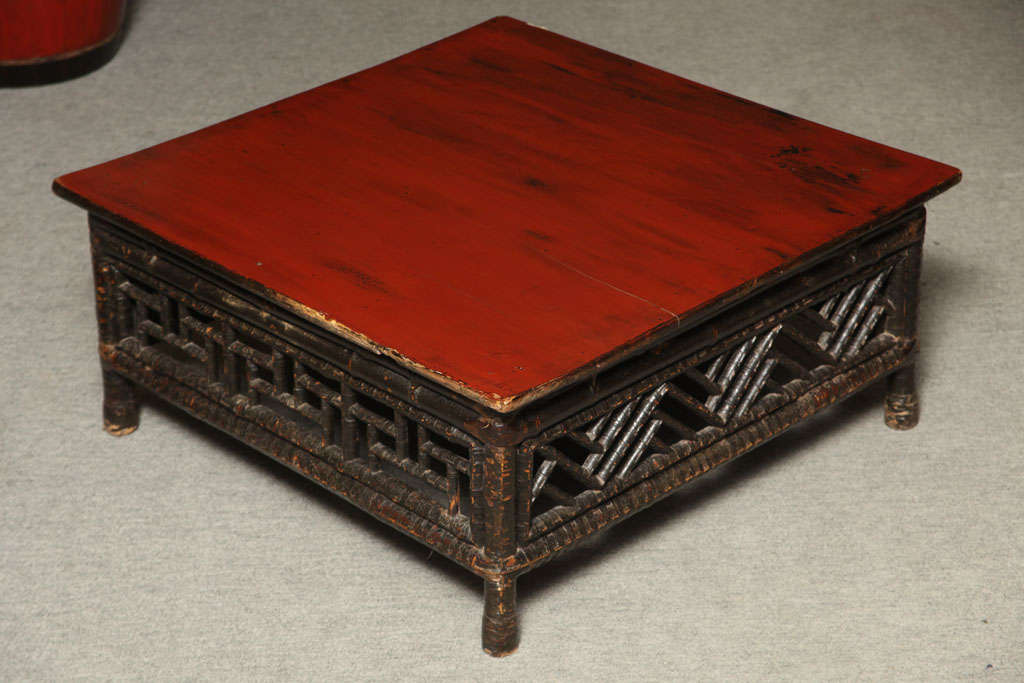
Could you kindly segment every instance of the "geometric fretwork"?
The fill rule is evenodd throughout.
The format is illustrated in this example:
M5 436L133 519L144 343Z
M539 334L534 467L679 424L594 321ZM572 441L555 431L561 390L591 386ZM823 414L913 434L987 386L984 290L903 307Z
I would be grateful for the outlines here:
M530 446L534 467L531 489L533 516L555 507L576 504L578 496L602 490L610 481L629 478L646 459L658 454L671 454L709 430L727 431L766 395L779 392L786 383L806 380L812 373L853 360L870 341L888 308L879 300L891 266L878 273L801 310L767 330L750 336L718 355L683 366L677 376L609 411L548 441Z
M407 486L438 508L437 522L459 535L466 535L473 509L470 497L470 451L480 444L464 432L357 379L323 359L303 353L275 335L240 320L126 264L110 263L105 268L114 285L116 347L149 365L171 370L176 377L205 393L217 395L235 409L265 410L274 413L266 428L329 462L355 461L371 473L365 484L374 487L375 477L387 477L394 486Z

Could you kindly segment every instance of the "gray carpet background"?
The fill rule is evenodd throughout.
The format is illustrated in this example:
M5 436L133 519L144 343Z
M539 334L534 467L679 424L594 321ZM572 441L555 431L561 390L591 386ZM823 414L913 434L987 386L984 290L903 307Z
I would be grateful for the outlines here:
M1022 231L1024 168L1024 2L869 2L450 2L138 1L125 42L115 60L96 73L62 84L0 92L0 679L405 680L877 680L1024 679L1024 358L1024 241ZM524 640L516 656L494 661L480 652L480 580L268 460L162 404L146 402L139 432L119 440L100 430L100 384L85 213L50 194L54 176L154 144L395 56L498 14L508 14L788 112L960 167L964 183L930 203L921 317L923 421L913 432L897 433L883 427L880 390L869 390L519 582Z

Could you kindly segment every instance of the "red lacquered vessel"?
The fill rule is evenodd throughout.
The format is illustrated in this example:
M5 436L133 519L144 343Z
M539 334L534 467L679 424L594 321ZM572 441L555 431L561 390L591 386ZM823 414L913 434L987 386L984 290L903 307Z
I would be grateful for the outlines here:
M126 9L126 0L0 0L0 85L26 85L58 81L82 75L105 64L116 52Z

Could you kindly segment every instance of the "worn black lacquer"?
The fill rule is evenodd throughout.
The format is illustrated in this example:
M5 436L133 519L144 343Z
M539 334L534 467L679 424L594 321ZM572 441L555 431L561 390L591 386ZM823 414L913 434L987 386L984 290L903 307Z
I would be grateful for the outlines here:
M834 402L891 373L885 421L905 429L917 420L917 397L913 386L917 293L924 213L917 209L822 261L774 282L725 309L699 314L674 336L509 414L500 414L301 319L279 306L103 219L91 217L101 356L104 375L104 424L112 434L127 434L138 426L137 384L283 463L484 578L483 648L493 655L509 654L517 645L516 578L587 537L666 497L691 479L747 451Z

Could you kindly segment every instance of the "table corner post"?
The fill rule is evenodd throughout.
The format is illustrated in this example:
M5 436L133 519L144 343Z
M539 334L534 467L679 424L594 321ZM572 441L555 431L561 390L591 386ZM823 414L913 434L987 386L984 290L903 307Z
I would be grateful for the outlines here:
M885 403L885 424L892 429L909 430L918 424L920 413L920 404L916 381L916 359L919 344L918 325L918 311L920 296L920 278L923 250L925 216L923 206L919 217L921 237L908 248L897 266L892 290L893 316L888 330L896 336L912 344L912 359L888 376Z
M94 219L90 216L90 239L103 388L102 416L104 430L115 436L129 435L136 430L139 424L139 407L137 391L133 382L116 371L105 356L104 350L116 344L121 323L117 303L117 281L113 267L105 257L101 238L94 226Z
M511 431L504 420L496 418L491 421L494 437L481 447L483 490L483 550L492 569L484 578L484 610L482 628L482 646L485 652L497 658L511 654L517 649L520 637L516 589L517 577L513 570L507 569L517 549L518 467L518 447L512 443Z

